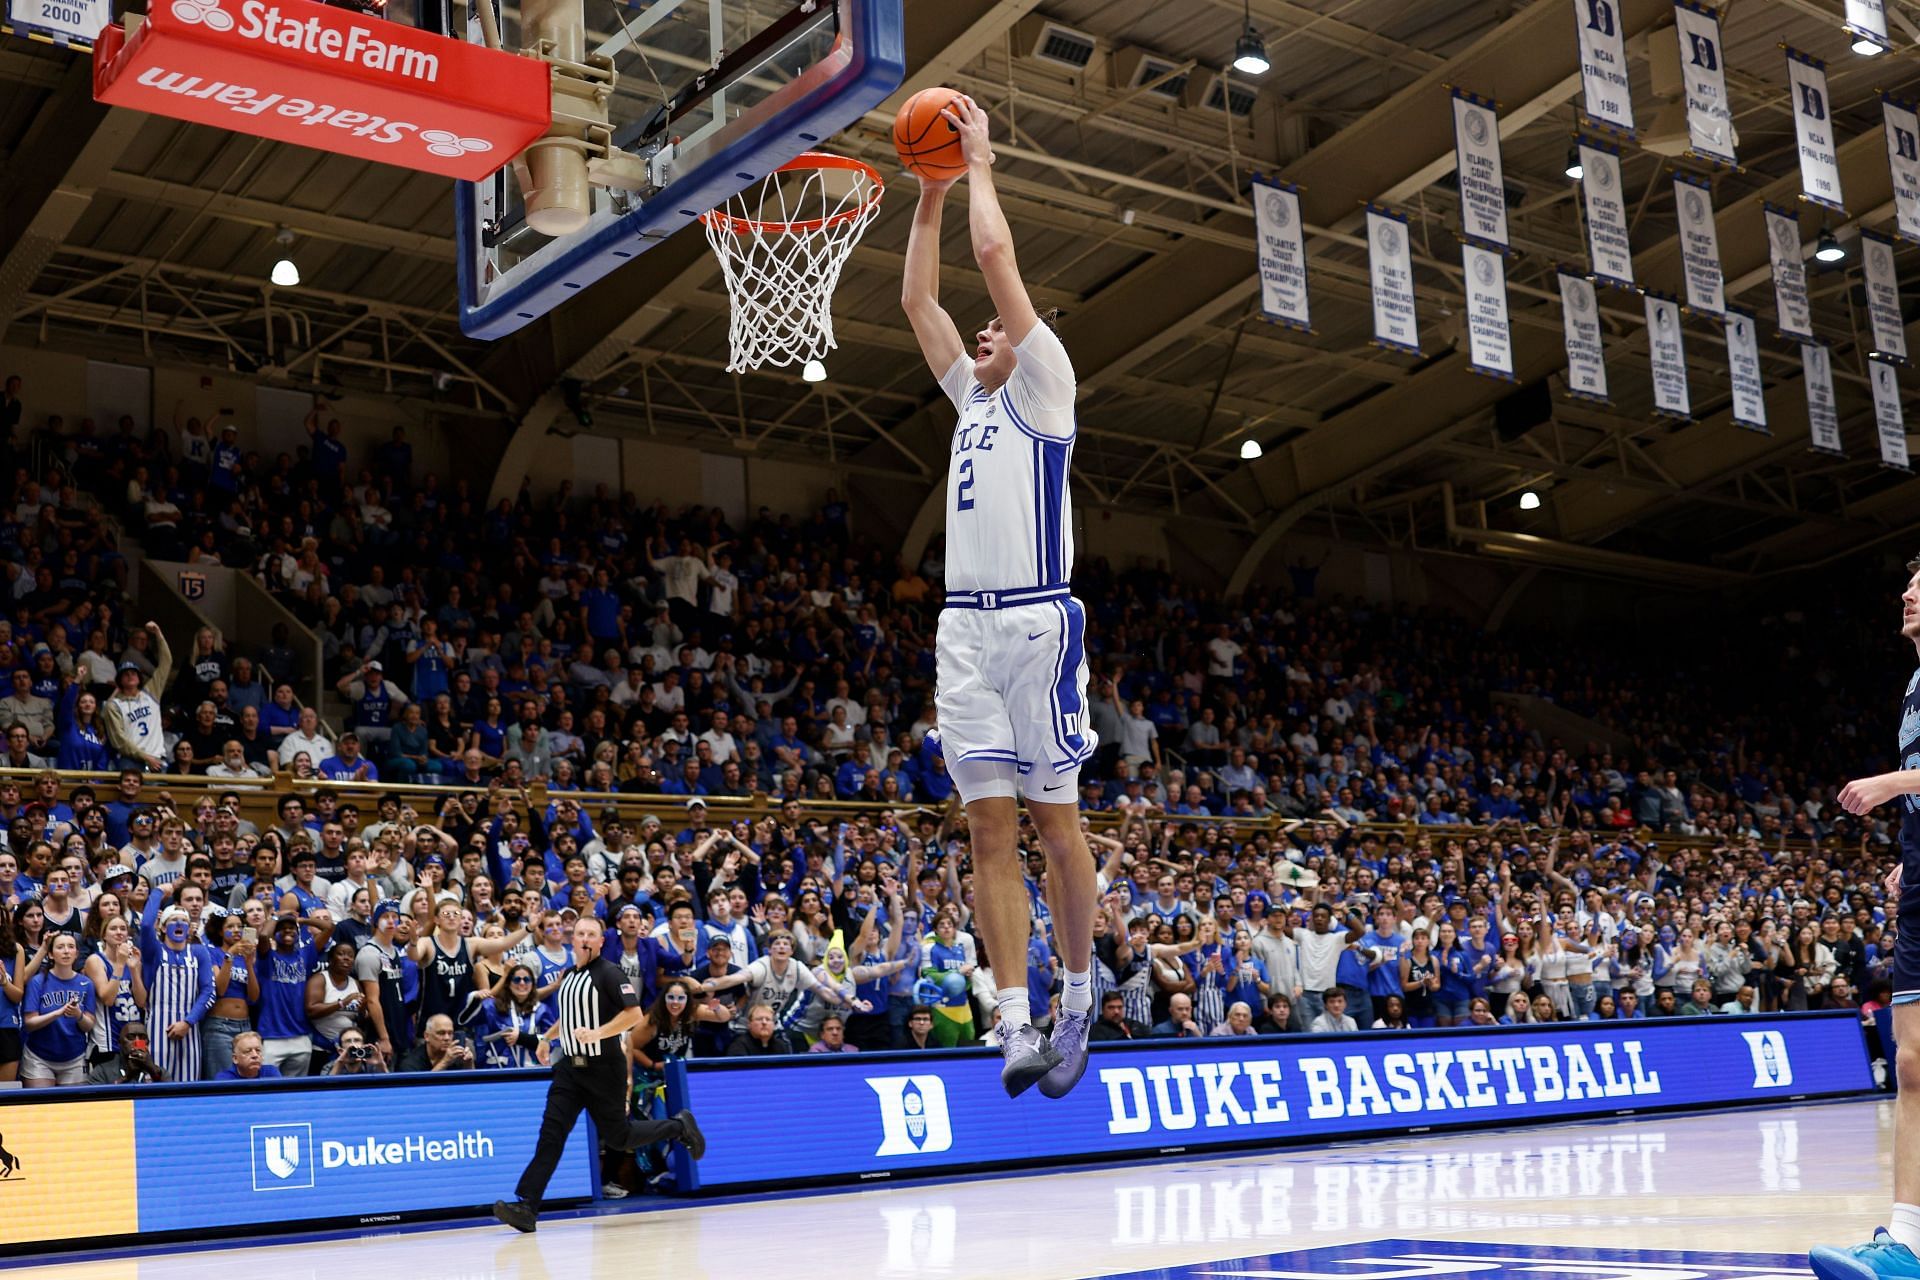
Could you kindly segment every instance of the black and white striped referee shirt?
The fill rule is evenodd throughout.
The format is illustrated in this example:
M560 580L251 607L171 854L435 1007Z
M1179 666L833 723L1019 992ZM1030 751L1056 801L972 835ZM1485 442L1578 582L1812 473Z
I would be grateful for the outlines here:
M640 998L634 984L621 969L601 955L584 966L571 969L564 976L556 993L558 1016L557 1047L566 1056L595 1058L620 1055L623 1051L619 1036L584 1044L574 1037L579 1030L603 1026L625 1009L639 1005Z

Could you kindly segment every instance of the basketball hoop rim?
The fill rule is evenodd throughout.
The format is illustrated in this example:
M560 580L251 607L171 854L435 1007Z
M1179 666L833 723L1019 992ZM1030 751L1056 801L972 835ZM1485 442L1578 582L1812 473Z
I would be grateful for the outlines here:
M809 234L858 219L881 200L884 190L884 179L875 168L859 159L809 150L773 170L773 174L810 170L838 170L864 173L871 185L865 200L853 208L839 211L827 218L789 222L757 220L739 217L716 208L700 215L700 221L708 227L740 236L751 234Z

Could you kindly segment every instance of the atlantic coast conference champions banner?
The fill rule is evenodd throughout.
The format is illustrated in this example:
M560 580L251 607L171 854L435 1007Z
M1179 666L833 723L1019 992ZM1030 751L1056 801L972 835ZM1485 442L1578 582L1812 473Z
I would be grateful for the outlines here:
M1883 465L1902 471L1910 470L1904 428L1904 415L1896 368L1891 364L1876 358L1869 358L1868 364L1878 440Z
M1779 331L1784 335L1810 341L1814 338L1806 273L1797 212L1768 202L1763 207Z
M1867 308L1872 336L1872 355L1903 364L1907 358L1901 304L1892 243L1887 237L1864 230L1861 235L1864 280Z
M1496 104L1456 88L1451 92L1455 132L1457 172L1460 201L1461 234L1465 239L1505 249L1509 244Z
M1603 343L1595 288L1591 281L1562 269L1557 276L1562 303L1564 339L1568 365L1566 380L1568 393L1574 397L1601 403L1609 402Z
M1857 1014L1755 1016L1524 1028L1104 1044L1095 1046L1082 1083L1064 1099L1007 1098L999 1084L999 1056L979 1050L694 1061L669 1079L669 1107L691 1106L709 1137L707 1153L691 1171L693 1188L720 1190L756 1183L913 1176L945 1169L1291 1143L1429 1127L1500 1125L1665 1108L1757 1103L1869 1090L1872 1082ZM806 1106L767 1106L768 1098L806 1098Z
M1579 42L1584 114L1591 123L1631 135L1634 128L1625 40L1615 0L1573 0Z
M1510 333L1503 257L1500 253L1463 242L1462 249L1471 371L1510 380L1514 378L1514 364Z
M1612 148L1583 139L1577 144L1582 172L1581 185L1588 232L1589 266L1593 275L1602 282L1623 288L1633 288L1633 269L1630 244L1628 215L1625 207L1618 152Z
M1687 307L1705 314L1719 316L1725 312L1724 288L1710 185L1693 175L1677 172L1674 177L1674 196L1679 213L1680 241Z
M1824 342L1807 342L1800 346L1812 449L1835 456L1844 456L1831 375L1831 358L1829 349Z
M1729 309L1725 317L1725 336L1728 352L1732 399L1731 417L1736 425L1763 432L1767 430L1763 382L1755 321L1751 315Z
M1254 184L1258 263L1260 268L1262 310L1267 319L1291 328L1310 330L1306 261L1300 207L1296 186L1255 176Z
M1690 419L1690 402L1679 305L1677 301L1650 292L1643 296L1656 412L1670 417Z
M1414 354L1420 354L1410 240L1405 218L1389 211L1370 207L1366 210L1374 341L1381 346Z

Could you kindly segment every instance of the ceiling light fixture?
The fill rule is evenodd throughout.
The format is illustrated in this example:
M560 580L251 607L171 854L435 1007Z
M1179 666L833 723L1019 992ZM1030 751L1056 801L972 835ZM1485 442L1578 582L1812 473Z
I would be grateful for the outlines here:
M1520 496L1518 505L1522 511L1530 511L1538 509L1542 504L1542 500L1538 492L1531 490L1526 490Z
M1572 180L1578 181L1584 178L1584 170L1578 145L1570 147L1564 171L1566 177Z
M1271 68L1264 41L1252 23L1250 11L1250 0L1246 0L1243 30L1235 43L1235 54L1232 66L1234 70L1253 76L1263 75Z
M806 383L820 383L826 381L827 373L823 362L817 359L810 359L803 365L802 378Z
M1884 52L1884 46L1877 42L1864 36L1857 36L1851 44L1852 53L1864 57L1872 57Z
M1257 459L1263 455L1263 448L1257 440L1251 438L1244 440L1240 448L1240 458L1250 461Z
M294 241L294 232L283 226L278 229L275 235L275 241L283 250L282 256L276 261L271 270L270 277L272 284L279 287L294 287L300 283L300 274L297 266L287 252Z
M1817 260L1823 263L1838 263L1846 257L1846 251L1830 228L1825 228L1821 233L1814 255Z

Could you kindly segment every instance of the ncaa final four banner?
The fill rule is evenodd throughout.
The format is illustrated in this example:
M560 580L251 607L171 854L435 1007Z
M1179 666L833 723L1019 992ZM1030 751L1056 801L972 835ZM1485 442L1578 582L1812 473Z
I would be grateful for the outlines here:
M1883 0L1845 0L1845 16L1844 29L1853 35L1876 44L1884 51L1893 48L1888 33Z
M1735 425L1768 434L1763 381L1755 322L1751 315L1729 309L1725 317L1725 335L1728 349L1732 399L1731 416Z
M1920 118L1911 104L1882 95L1883 116L1896 214L1896 234L1903 239L1920 244Z
M1509 244L1496 104L1456 88L1451 90L1456 144L1457 177L1460 202L1461 233L1466 239L1507 249Z
M1892 241L1879 233L1863 230L1861 234L1864 286L1872 336L1872 356L1904 364L1907 358L1901 303L1895 267Z
M1648 336L1655 410L1658 414L1691 421L1690 401L1679 305L1677 300L1649 291L1644 296L1646 327Z
M1618 149L1581 138L1577 147L1582 170L1581 186L1587 225L1590 270L1597 280L1620 288L1634 288L1628 217L1623 196Z
M1588 122L1633 137L1634 127L1624 32L1621 27L1615 0L1574 0L1583 90L1583 115Z
M1420 355L1410 243L1405 217L1370 205L1366 210L1373 320L1373 339L1376 345Z
M1515 375L1510 333L1503 258L1499 253L1463 242L1462 247L1471 371L1511 381Z
M1882 464L1890 468L1905 471L1910 470L1904 427L1904 415L1896 367L1878 358L1869 358L1868 363L1877 434Z
M1733 125L1725 83L1720 26L1716 11L1684 0L1676 0L1675 14L1680 64L1684 86L1690 149L1697 156L1730 166L1736 165Z
M1710 186L1705 180L1677 171L1674 176L1674 194L1679 215L1680 241L1687 307L1717 317L1725 312L1724 288Z
M1800 346L1812 449L1838 457L1844 457L1831 373L1831 358L1829 349L1824 342L1807 342Z
M1831 113L1824 63L1789 47L1785 51L1799 158L1803 196L1809 201L1839 212L1845 212L1837 162L1837 144Z
M1576 398L1604 404L1610 402L1595 287L1592 282L1563 268L1558 271L1557 278L1562 305L1564 341L1568 364L1566 379L1568 394Z
M1874 1087L1856 1013L1843 1011L1530 1027L1169 1041L1148 1040L1095 1044L1080 1086L1059 1101L1009 1100L999 1084L999 1055L983 1049L695 1060L668 1068L668 1107L694 1109L710 1142L702 1160L677 1165L682 1188L725 1193L748 1185L918 1177L947 1170L1281 1145L1425 1129L1501 1126L1665 1109L1772 1103L1869 1091ZM805 1107L767 1107L767 1097L805 1097Z
M1279 180L1254 176L1257 253L1260 274L1262 309L1267 319L1294 329L1311 330L1304 243L1297 187Z
M1778 332L1806 341L1814 338L1797 211L1769 203L1763 206L1775 300Z

